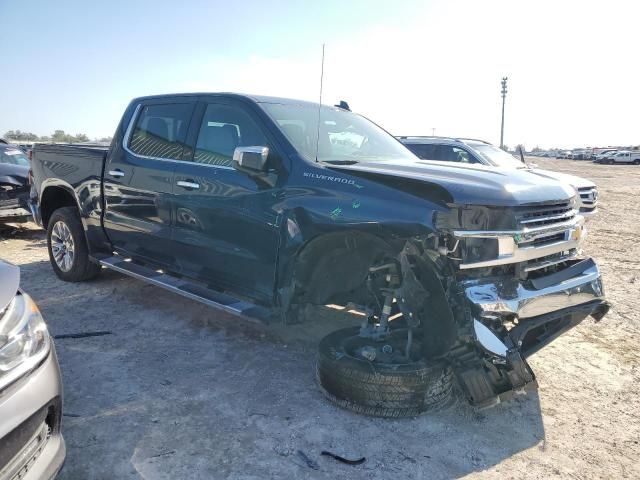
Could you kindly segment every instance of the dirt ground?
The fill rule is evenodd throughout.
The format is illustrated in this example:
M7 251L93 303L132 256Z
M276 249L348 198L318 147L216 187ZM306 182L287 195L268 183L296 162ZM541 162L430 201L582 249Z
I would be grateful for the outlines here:
M57 340L56 344L65 384L63 432L69 452L60 479L283 479L429 479L462 477L511 478L640 478L640 354L637 349L640 338L640 207L640 166L602 166L587 162L535 159L542 166L587 177L598 183L601 203L599 214L590 224L585 250L599 261L613 310L598 324L590 318L530 359L540 385L539 392L478 412L459 400L447 410L413 419L388 420L365 417L335 408L325 400L314 384L314 338L305 340L301 329L289 333L240 319L109 271L95 281L83 284L62 283L55 277L48 262L44 233L31 225L0 229L0 258L22 266L23 286L37 301L53 334L106 330L113 334L101 337ZM323 449L351 458L366 457L364 464L352 467L320 455ZM311 469L300 452L317 464ZM312 329L316 338L323 326Z

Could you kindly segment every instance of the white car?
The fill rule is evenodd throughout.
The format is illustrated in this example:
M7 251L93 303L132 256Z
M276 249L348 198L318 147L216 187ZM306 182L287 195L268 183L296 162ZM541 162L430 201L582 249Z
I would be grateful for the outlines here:
M640 165L640 151L619 151L614 155L608 158L606 163L612 164L617 163L622 163Z
M580 197L581 202L579 211L585 218L589 218L595 214L597 210L598 191L595 183L585 178L559 172L546 170L535 167L531 168L531 172L548 178L552 178L568 184L574 187Z
M496 169L526 169L533 175L554 179L572 186L577 192L580 198L579 213L587 218L591 217L596 214L598 194L596 185L590 180L580 177L563 173L541 169L525 163L501 149L485 141L472 139L437 137L398 137L401 142L418 157L423 160L440 162L445 161L457 161L469 164L477 164Z

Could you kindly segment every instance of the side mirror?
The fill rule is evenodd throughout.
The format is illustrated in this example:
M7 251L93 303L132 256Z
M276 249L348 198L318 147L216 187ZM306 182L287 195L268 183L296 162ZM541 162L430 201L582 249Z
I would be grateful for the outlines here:
M269 151L269 147L259 146L249 146L245 147L238 147L234 150L233 157L233 167L239 170L247 170L253 172L265 172Z

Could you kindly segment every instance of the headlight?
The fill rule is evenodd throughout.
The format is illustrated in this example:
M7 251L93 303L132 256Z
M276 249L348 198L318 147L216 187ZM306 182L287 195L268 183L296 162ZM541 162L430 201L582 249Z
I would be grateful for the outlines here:
M473 206L452 206L446 211L439 211L435 214L434 221L435 228L439 230L469 230L473 231L502 230L511 230L517 228L515 221L515 213L512 208L504 207L488 207L471 205Z
M0 390L37 366L49 353L51 342L46 325L36 305L28 295L18 293L5 310L0 313Z
M462 262L467 263L473 263L492 260L499 257L499 242L497 238L465 238L461 245Z

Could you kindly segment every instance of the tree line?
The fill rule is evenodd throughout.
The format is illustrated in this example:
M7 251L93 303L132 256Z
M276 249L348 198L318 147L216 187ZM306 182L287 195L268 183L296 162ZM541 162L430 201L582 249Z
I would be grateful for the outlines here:
M20 130L11 130L4 133L4 138L7 140L22 142L34 142L38 141L45 142L68 143L72 143L87 142L91 141L87 135L82 133L78 133L74 135L67 133L63 130L55 130L54 133L49 136L39 136L30 132L24 132ZM95 138L94 141L105 142L110 142L112 137L103 137L101 138Z

